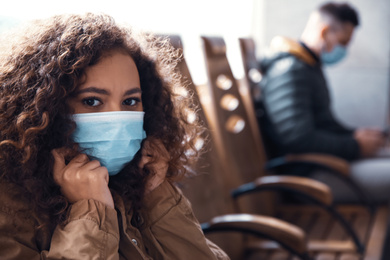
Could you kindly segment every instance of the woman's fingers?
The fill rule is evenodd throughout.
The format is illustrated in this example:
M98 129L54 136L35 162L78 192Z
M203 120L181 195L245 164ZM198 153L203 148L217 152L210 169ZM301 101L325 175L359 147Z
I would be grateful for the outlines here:
M138 167L142 169L143 168L144 168L146 164L152 161L153 157L146 155L142 155L142 156L138 164Z
M150 137L144 142L142 149L142 157L139 163L140 168L148 167L148 169L152 171L152 174L147 181L145 189L146 194L150 192L159 186L165 180L168 168L168 164L170 156L164 145L162 141L156 138Z
M103 176L107 184L108 184L109 180L109 176L107 168L103 166L101 166L100 162L97 160L92 160L80 167L80 172L93 172L94 175L96 175ZM91 176L94 177L96 177L95 176Z
M147 194L154 190L155 189L161 184L165 181L165 178L161 178L161 177L157 175L153 175L152 177L151 175L146 184L145 190L145 194Z
M53 150L52 153L54 158L53 177L55 182L61 187L61 191L66 198L72 203L84 199L92 199L103 202L109 207L114 208L112 196L108 187L109 177L108 170L104 167L102 167L99 161L95 160L90 161L87 155L83 154L80 154L75 157L67 164L65 162L65 155L57 150Z
M69 162L69 164L84 164L88 162L89 160L88 156L85 154L80 154L78 155Z
M57 184L61 184L59 183L62 182L63 178L67 178L70 172L71 173L73 172L72 171L67 170L72 168L75 169L79 168L89 162L88 156L84 154L80 154L78 155L74 158L66 165L65 161L65 157L62 151L58 150L53 150L52 153L55 159L53 169L53 177Z
M55 148L54 150L51 151L53 152L51 152L54 158L54 168L59 169L61 169L65 167L66 166L65 163L65 159L63 155L59 153Z

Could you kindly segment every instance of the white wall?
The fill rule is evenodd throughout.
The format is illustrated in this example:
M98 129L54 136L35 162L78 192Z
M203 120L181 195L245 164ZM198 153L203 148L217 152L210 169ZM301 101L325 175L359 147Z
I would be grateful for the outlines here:
M390 44L390 0L350 0L349 3L358 9L362 25L357 29L349 49L348 57L339 64L325 70L327 76L333 101L333 108L337 117L349 126L378 126L383 127L387 121L389 106ZM318 0L260 0L257 19L258 22L264 21L259 29L254 28L253 34L258 42L259 51L267 46L272 38L276 35L283 35L295 38L299 38L310 12L326 1Z
M201 35L223 36L232 48L228 48L229 56L236 60L232 65L240 61L230 50L234 48L238 37L250 35L253 12L252 8L254 0L198 0L194 1L184 0L69 0L61 2L50 0L13 0L2 3L0 10L0 32L1 30L1 15L24 21L32 19L47 17L57 14L68 13L101 12L112 15L117 21L126 23L140 30L163 34L181 34L185 47L185 55L194 80L198 84L202 84L207 81L200 39ZM242 72L238 66L234 71Z
M259 52L266 47L274 35L284 35L295 38L299 38L310 12L325 1L319 0L201 0L194 1L172 0L99 0L91 1L69 0L60 5L57 1L41 0L16 0L3 2L0 11L0 16L6 16L18 20L26 20L50 16L54 14L63 13L104 12L114 16L118 21L125 22L142 30L150 31L158 33L173 33L182 35L185 47L185 54L195 83L202 84L207 81L199 36L203 35L224 36L228 45L228 53L235 75L240 78L242 74L241 62L237 52L237 38L243 36L252 36L257 40ZM343 122L353 126L374 125L383 126L387 120L388 112L390 61L390 0L349 0L359 11L362 25L357 30L347 58L340 64L325 70L329 80L335 113ZM0 31L3 23L0 18Z

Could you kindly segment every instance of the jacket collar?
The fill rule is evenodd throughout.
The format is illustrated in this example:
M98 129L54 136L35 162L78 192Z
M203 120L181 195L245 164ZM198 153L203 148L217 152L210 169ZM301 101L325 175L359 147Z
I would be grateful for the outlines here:
M286 37L278 36L276 36L276 37L272 39L270 46L271 51L276 52L286 52L292 54L306 63L312 66L316 65L319 61L317 57L313 56L312 52L303 46L300 42L290 39Z

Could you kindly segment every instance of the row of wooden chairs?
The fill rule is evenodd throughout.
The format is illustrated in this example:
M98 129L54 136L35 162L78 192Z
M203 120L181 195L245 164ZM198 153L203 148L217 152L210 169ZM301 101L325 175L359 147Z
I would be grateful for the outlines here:
M372 207L359 189L348 179L349 167L346 162L338 158L315 154L293 155L268 161L263 144L252 101L253 95L260 95L253 91L261 76L255 56L255 45L253 39L240 39L245 75L245 79L239 83L234 78L226 56L226 45L222 37L202 37L208 79L208 85L195 87L183 56L177 68L183 76L183 80L194 95L194 107L199 107L197 115L209 131L199 138L204 141L209 137L209 141L204 143L205 152L194 169L197 173L180 184L184 192L191 202L204 231L210 239L222 247L232 259L348 259L380 260L383 255L385 236L387 228L388 210L385 206ZM276 174L272 170L293 163L308 163L322 166L346 181L355 189L362 199L362 203L358 205L334 205L329 187L314 180L301 177ZM180 37L171 35L167 38L175 48L183 54L183 48ZM281 199L280 192L299 198L308 203L288 203Z

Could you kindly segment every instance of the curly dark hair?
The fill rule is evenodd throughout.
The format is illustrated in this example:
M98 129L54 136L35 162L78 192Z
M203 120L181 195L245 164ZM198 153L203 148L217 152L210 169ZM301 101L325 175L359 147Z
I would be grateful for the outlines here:
M54 160L51 153L53 149L65 147L73 151L76 156L78 147L71 138L75 125L71 118L72 108L66 103L82 82L86 68L99 62L104 55L114 50L124 51L132 57L139 72L145 116L144 121L144 128L148 136L157 138L162 141L170 155L168 178L173 181L185 174L187 164L198 154L195 145L196 137L202 129L197 122L189 122L186 112L191 105L190 95L179 95L175 89L182 88L180 77L174 70L179 57L166 40L149 34L136 33L129 28L117 25L111 16L103 15L89 14L82 15L62 15L43 20L34 21L28 28L17 32L7 38L1 49L0 66L0 180L20 185L30 199L34 211L47 216L50 224L57 225L65 219L68 206L67 199L60 193L60 188L53 180L52 171ZM131 201L133 205L139 206L144 192L144 184L149 172L138 168L136 163L140 158L139 152L133 161L126 166L118 175L110 177L110 187Z

